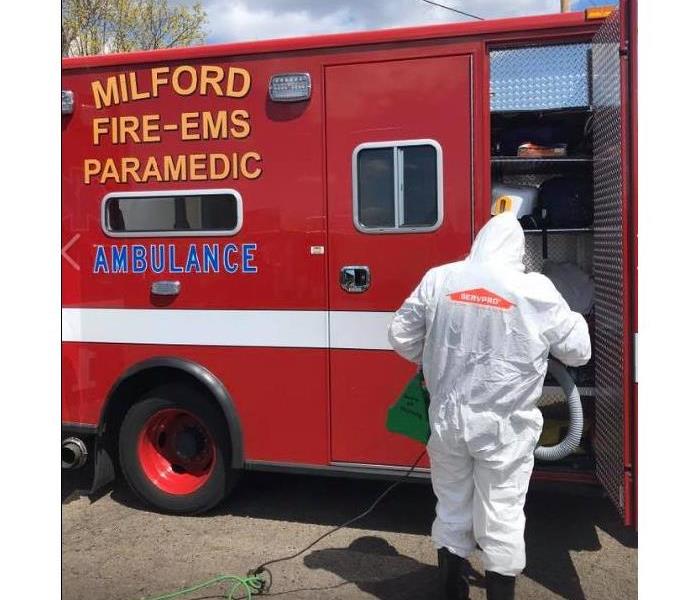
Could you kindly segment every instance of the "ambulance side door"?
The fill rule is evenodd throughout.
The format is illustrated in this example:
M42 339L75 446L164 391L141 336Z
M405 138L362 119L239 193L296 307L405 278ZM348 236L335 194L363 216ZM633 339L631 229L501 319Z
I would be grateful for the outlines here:
M394 401L417 368L391 351L386 332L391 317L429 268L463 258L468 253L471 236L472 200L471 163L472 159L471 98L472 56L462 49L456 53L328 66L324 70L327 154L330 377L331 405L331 462L343 464L397 466L411 465L422 448L419 444L385 430L386 410Z

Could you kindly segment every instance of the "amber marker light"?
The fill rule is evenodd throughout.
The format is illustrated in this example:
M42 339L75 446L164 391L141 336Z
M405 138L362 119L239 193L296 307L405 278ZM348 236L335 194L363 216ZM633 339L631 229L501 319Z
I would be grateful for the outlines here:
M604 19L611 15L615 11L616 7L614 6L600 6L596 7L590 7L585 9L585 20L597 20Z

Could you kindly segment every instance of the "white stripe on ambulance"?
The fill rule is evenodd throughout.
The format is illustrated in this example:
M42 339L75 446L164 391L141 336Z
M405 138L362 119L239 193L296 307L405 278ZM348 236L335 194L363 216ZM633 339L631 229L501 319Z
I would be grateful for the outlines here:
M229 310L215 309L201 310L161 309L83 308L62 308L62 340L66 342L184 345L236 346L243 347L337 348L376 350L391 350L386 334L394 312L271 310Z

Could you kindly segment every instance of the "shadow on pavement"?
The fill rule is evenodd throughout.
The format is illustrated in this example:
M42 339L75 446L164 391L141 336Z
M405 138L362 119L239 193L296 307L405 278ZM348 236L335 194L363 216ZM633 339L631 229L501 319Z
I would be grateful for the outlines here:
M81 495L88 498L91 503L98 500L112 491L111 485L107 485L93 494L80 493L78 490L88 487L82 479L76 478L69 472L67 473L63 472L61 482L61 504L68 504L79 499Z
M526 530L527 565L524 574L548 589L570 600L586 600L580 581L570 555L570 551L597 551L601 549L597 528L602 530L626 547L637 548L637 534L633 529L624 527L620 517L610 502L603 498L589 498L565 494L550 494L545 492L529 493L526 508L527 523Z
M526 537L528 564L524 574L552 592L570 600L586 600L571 555L571 551L596 551L602 549L597 530L602 530L626 547L637 547L637 533L624 526L612 505L605 499L533 490L528 496ZM248 473L229 499L208 515L228 515L328 526L337 526L365 510L389 484L383 481L255 472ZM334 573L381 600L414 599L430 597L434 590L436 568L400 554L381 537L359 537L349 547L310 551L303 560L308 568L322 568ZM379 504L373 512L352 527L366 530L429 535L434 512L435 499L429 484L409 483L400 486ZM115 501L142 510L146 508L122 485L117 485L111 495ZM481 576L472 571L476 586L481 585Z
M332 477L253 472L247 472L227 500L206 514L187 518L204 518L227 515L319 525L334 526L339 525L367 509L390 483L382 480L357 480ZM390 493L373 512L352 527L362 529L428 535L431 527L435 501L429 484L418 482L407 482ZM135 496L122 479L114 483L110 491L113 500L125 506L139 510L157 512Z
M373 595L379 600L423 600L437 596L438 573L436 567L422 563L410 557L402 555L384 539L376 536L364 536L355 540L346 548L332 548L313 551L304 558L304 565L311 569L324 569L355 585L362 591ZM483 579L470 568L470 584L483 587Z
M247 474L239 489L233 493L230 499L215 510L213 514L231 514L255 518L290 521L318 525L337 526L366 510L391 483L383 480L370 480L329 477L252 472ZM435 501L429 482L420 480L402 484L395 489L379 504L375 510L352 527L360 529L426 535L430 534Z

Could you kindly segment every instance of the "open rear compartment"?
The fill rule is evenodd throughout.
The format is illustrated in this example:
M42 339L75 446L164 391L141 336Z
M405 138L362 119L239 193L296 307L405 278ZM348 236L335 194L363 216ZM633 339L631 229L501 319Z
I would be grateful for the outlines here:
M591 42L572 42L490 47L489 52L490 78L490 117L492 213L507 209L516 211L526 234L526 270L547 273L573 309L585 315L595 341L594 244L593 139L594 111L592 105ZM596 483L596 389L595 362L598 354L595 342L592 359L586 366L569 370L579 390L584 412L584 429L582 441L576 452L557 462L537 461L534 479ZM568 411L565 395L557 383L548 376L539 405L545 420L540 444L550 446L562 440L567 431Z

